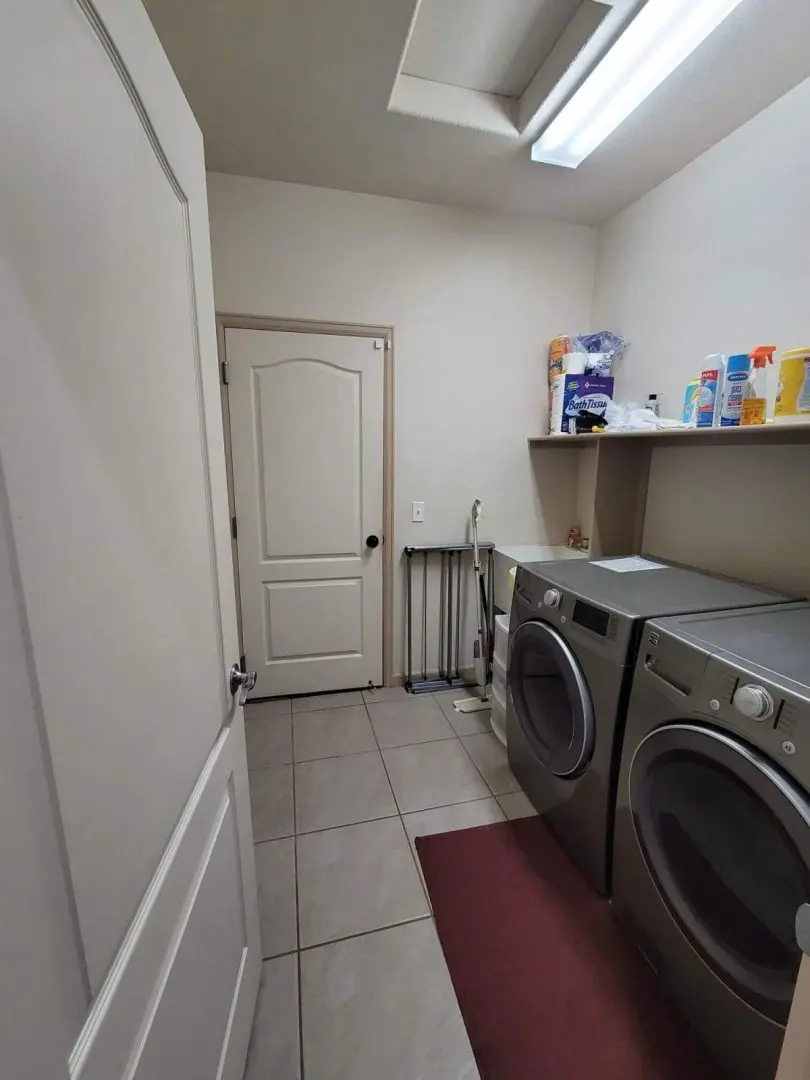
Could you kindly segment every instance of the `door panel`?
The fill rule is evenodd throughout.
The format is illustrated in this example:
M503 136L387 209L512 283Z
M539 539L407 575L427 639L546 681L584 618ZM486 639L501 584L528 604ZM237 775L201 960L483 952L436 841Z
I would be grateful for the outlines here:
M225 336L229 373L229 401L244 649L248 667L258 670L256 697L339 689L382 682L382 549L366 548L365 537L382 532L383 358L370 338L227 328Z
M261 519L264 532L263 558L267 561L306 556L322 557L344 553L358 558L362 553L361 481L362 473L360 372L344 370L316 360L292 360L254 370L254 438L259 449ZM293 483L288 471L278 469L278 462L286 462L295 479Z
M40 712L26 623L4 481L0 467L0 873L2 877L3 915L0 925L0 1041L4 1076L18 1080L68 1080L68 1055L83 1022L89 997L69 886L65 879L60 828L55 816L52 788L40 726Z
M233 763L243 749L242 718L226 689L226 668L237 656L221 425L217 427L219 401L202 138L138 0L45 0L43 4L11 6L0 42L0 139L9 157L0 177L0 305L7 345L0 413L0 445L58 821L92 1007L72 1060L107 1077L125 1074L106 1062L135 1062L144 1033L162 1031L164 1001L183 971L171 928L208 929L207 949L216 954L223 931L196 910L213 889L221 912L242 911L241 979L228 1050L231 1076L244 1055L259 966L246 773ZM213 856L195 901L176 882L183 859L195 860L191 826L214 748L230 764L229 815L248 844L240 861ZM157 1035L143 1044L156 1074L192 1075L200 1059L191 1043L168 1050ZM199 992L191 997L199 1029L224 1032L219 999Z
M362 651L362 578L266 583L266 613L267 641L266 658L279 660L342 654L357 655Z
M64 47L44 50L52 67L48 80L20 47L16 95L38 104L26 121L36 137L15 133L14 168L3 170L0 197L7 203L4 245L17 278L6 293L14 349L9 352L11 383L0 404L3 454L45 716L91 982L98 989L223 721L219 630L212 576L211 535L199 414L195 311L191 307L186 199L178 193L101 41L83 16L67 4L55 4L49 32ZM87 749L104 767L87 769ZM81 117L65 137L65 117ZM36 425L29 411L20 402L36 402ZM37 55L42 22L30 48Z
M110 1077L145 1078L184 1075L217 1078L220 1056L245 1048L253 1009L237 1011L240 998L260 968L259 949L251 947L258 929L254 903L255 883L248 808L238 794L247 784L243 726L222 730L172 838L150 889L96 1001L71 1064L84 1080L106 1080ZM238 1072L222 1072L223 1077L242 1075ZM235 1023L239 1037L228 1026Z

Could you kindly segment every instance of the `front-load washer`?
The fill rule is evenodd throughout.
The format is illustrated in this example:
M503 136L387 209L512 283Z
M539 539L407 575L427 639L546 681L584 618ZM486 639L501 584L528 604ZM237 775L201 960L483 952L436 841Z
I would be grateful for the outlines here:
M733 1078L771 1080L776 1068L801 956L795 937L796 912L810 897L810 603L654 620L645 625L631 693L617 796L612 899L617 917L636 940L707 1047Z
M507 688L507 749L510 766L526 794L593 887L604 894L608 889L616 779L629 686L642 626L649 617L771 604L786 600L781 594L655 559L633 557L590 561L543 562L519 567L510 618Z

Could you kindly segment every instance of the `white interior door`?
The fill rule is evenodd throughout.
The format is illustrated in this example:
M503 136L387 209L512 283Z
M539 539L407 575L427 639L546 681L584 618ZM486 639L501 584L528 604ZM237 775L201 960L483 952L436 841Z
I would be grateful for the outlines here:
M254 697L336 690L382 683L383 400L384 356L380 343L371 338L227 328L228 387L244 651L248 667L259 672ZM380 538L378 547L367 544L368 537Z
M0 309L4 339L3 392L0 398L0 453L19 582L19 612L2 611L3 630L22 635L32 676L29 706L40 719L45 773L80 979L68 1015L71 1077L100 1078L240 1078L258 984L260 957L242 716L227 687L227 668L237 656L202 139L139 0L45 0L5 5L0 50ZM39 908L40 938L55 942L62 930ZM0 877L16 880L19 867L4 849ZM16 968L2 964L0 978L17 987ZM31 723L23 709L9 723Z
M810 1080L810 957L803 954L799 971L797 982L775 1080Z

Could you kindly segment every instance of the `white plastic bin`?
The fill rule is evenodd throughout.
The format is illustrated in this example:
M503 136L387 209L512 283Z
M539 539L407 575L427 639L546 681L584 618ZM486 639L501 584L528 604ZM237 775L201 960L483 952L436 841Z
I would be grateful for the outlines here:
M493 679L491 695L491 726L494 733L503 745L506 746L506 700L505 683L502 688L496 684L494 674Z
M493 656L492 673L492 684L497 690L500 698L505 704L506 698L506 687L507 671L505 665L499 661L498 656Z
M507 663L509 627L509 614L498 614L495 619L495 624L493 650L493 654L494 662L499 664L505 671Z

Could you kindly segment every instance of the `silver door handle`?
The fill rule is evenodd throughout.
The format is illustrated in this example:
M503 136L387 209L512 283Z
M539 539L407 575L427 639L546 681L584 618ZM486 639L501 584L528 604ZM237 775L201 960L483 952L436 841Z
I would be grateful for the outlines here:
M231 668L229 674L229 683L231 695L235 695L240 688L239 705L243 706L247 703L248 695L255 686L257 678L256 671L243 672L238 664L234 663Z
M797 943L804 954L810 955L810 904L804 903L798 909L795 921L795 932Z

